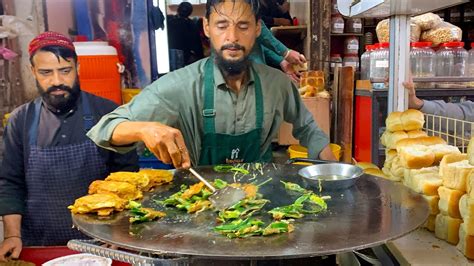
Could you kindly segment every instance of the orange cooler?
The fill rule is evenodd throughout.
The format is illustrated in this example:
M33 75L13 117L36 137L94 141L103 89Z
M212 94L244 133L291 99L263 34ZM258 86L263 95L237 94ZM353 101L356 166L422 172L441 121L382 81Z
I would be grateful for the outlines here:
M119 68L120 63L118 57L117 50L106 42L100 42L94 41L92 42L75 42L74 44L78 57L78 61L80 65L79 72L79 80L81 85L81 89L98 96L111 100L120 105L122 104L121 86Z

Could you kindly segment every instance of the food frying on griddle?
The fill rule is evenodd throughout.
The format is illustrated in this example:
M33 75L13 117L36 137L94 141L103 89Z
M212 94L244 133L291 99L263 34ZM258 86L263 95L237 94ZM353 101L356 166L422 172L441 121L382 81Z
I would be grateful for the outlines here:
M228 237L229 238L244 238L252 236L261 235L262 233L262 227L264 224L264 222L258 219L247 218L243 220L241 219L235 220L229 223L214 227L214 231L215 231Z
M127 208L131 210L129 212L130 216L129 221L131 223L138 223L154 221L155 220L166 216L165 212L158 211L151 208L147 208L143 207L140 203L134 201L130 201L127 207Z
M217 220L221 222L225 222L236 219L244 219L251 216L256 212L262 209L265 204L269 202L269 200L263 199L243 199L229 208L224 210L219 211L218 215Z
M229 238L246 238L252 236L265 236L274 234L287 233L294 231L294 226L290 220L275 221L271 223L265 227L265 223L258 219L254 219L249 218L245 219L241 219L235 220L229 223L214 227L214 231L224 235Z
M101 194L95 194L84 196L75 200L74 204L68 207L72 213L77 214L92 213L96 213L100 216L106 216L110 215L114 211L123 211L127 203L127 200L123 199L116 195L111 193L103 193Z
M115 194L121 198L127 200L135 200L143 198L142 191L138 190L136 186L127 182L113 181L109 181L97 180L93 181L89 187L88 194L95 194L110 193Z
M277 234L284 233L289 233L293 231L294 231L294 226L292 223L293 220L282 220L280 221L275 221L270 224L263 230L262 235L266 236L267 235Z
M238 183L233 183L229 185L236 188L240 188L246 193L246 197L244 198L250 199L248 198L253 198L257 197L258 186L253 184L248 183L244 184Z
M272 215L273 219L278 220L289 218L300 218L304 217L304 214L313 214L318 213L327 209L327 205L324 199L315 194L311 191L309 191L304 194L296 199L294 203L289 205L275 208L267 212Z
M182 185L180 191L172 195L168 198L163 201L159 202L165 206L171 206L181 210L185 210L189 213L193 213L211 208L211 203L208 199L209 196L212 195L212 192L206 188L202 182L200 182L189 187L185 185Z
M149 191L153 189L154 187L166 184L171 182L173 178L173 173L167 170L151 169L142 169L137 173L147 176L149 179L149 183L145 188L144 186L144 191Z
M131 172L114 172L109 175L105 180L108 181L114 181L127 182L134 185L139 189L143 191L150 184L150 180L148 176L141 173Z

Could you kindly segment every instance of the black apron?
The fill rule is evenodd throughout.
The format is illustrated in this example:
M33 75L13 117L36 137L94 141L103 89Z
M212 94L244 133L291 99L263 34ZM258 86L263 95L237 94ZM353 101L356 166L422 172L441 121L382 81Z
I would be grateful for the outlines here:
M88 186L92 181L104 178L108 172L104 159L100 156L97 146L89 139L81 143L42 148L37 146L38 127L42 102L38 100L35 104L35 113L32 127L29 132L29 139L30 149L28 161L26 165L26 184L27 190L26 209L22 219L22 238L24 246L40 246L65 245L69 239L83 239L87 237L72 227L71 214L67 207L75 202L74 200L87 194ZM78 130L85 130L84 134L95 124L90 110L90 106L86 95L82 93L83 120L84 128L78 125Z
M261 157L261 142L263 126L264 107L261 83L256 71L252 68L255 81L256 120L256 128L246 133L235 135L216 133L215 128L215 120L216 112L214 108L214 92L213 57L210 57L205 64L204 83L204 105L202 113L204 124L204 135L202 141L199 165L209 165L227 163L241 163L246 162L271 161L272 155L271 147Z

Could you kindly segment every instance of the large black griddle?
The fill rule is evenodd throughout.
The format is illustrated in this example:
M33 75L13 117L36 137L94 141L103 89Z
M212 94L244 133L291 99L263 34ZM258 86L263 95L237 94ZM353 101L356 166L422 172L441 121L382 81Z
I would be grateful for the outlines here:
M100 218L95 215L73 215L73 224L82 232L101 241L134 251L179 256L221 259L246 259L251 260L307 257L332 254L376 246L402 236L419 227L428 217L428 205L422 197L400 184L368 175L362 175L354 186L344 191L321 192L332 197L327 202L329 211L295 220L295 232L265 237L252 237L244 239L229 239L212 231L215 224L215 214L209 211L191 215L173 209L167 210L168 216L158 221L132 225L128 222L127 211L115 214L108 218ZM279 180L294 182L311 189L297 173L302 166L266 164L263 169L263 176L258 170L249 175L236 177L241 182L262 182L272 176L273 180L259 189L263 196L271 201L265 209L292 203L299 196L285 190ZM179 190L181 184L192 184L198 181L186 171L176 171L173 183L158 189L147 196L142 205L160 208L152 199L162 199ZM231 174L215 173L211 167L196 167L197 171L209 180L217 178L232 182L235 176ZM265 213L262 218L268 219Z

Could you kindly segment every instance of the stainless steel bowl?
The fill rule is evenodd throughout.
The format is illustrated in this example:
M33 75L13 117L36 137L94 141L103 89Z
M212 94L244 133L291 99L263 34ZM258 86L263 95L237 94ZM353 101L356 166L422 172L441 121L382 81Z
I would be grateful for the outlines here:
M298 174L303 177L306 182L311 186L318 188L321 186L323 190L341 190L346 189L352 186L361 175L363 175L363 170L356 166L348 164L338 163L330 163L326 164L313 165L302 168L298 172Z

